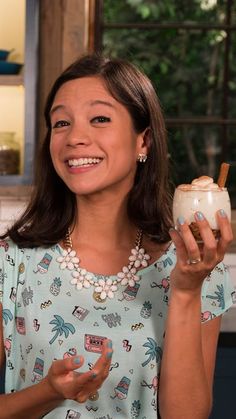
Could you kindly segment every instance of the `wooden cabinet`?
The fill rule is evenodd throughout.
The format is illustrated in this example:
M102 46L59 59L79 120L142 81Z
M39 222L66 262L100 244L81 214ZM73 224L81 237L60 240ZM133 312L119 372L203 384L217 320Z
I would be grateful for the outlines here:
M17 87L22 90L22 94L24 105L19 112L22 124L21 147L21 173L17 175L0 175L0 195L8 193L14 195L20 191L24 194L24 185L31 185L35 152L37 156L37 145L45 135L44 110L45 101L52 84L61 71L80 55L93 49L93 36L95 0L20 0L11 0L2 3L11 10L13 3L25 5L25 19L24 34L25 38L24 49L24 65L22 74L15 76L0 76L0 86L10 90ZM19 27L11 27L11 21L9 21L10 34L16 30L16 36L19 36ZM16 115L10 107L3 110L14 119ZM0 131L6 130L1 124L0 117ZM0 17L2 14L0 1ZM0 115L2 110L0 100ZM14 132L14 123L11 128Z

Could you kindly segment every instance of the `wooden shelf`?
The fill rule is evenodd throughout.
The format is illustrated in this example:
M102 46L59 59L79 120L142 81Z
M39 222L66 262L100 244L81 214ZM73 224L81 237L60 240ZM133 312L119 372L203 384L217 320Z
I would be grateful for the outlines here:
M24 83L23 75L21 74L17 75L0 75L0 85L7 86L12 86L23 85Z

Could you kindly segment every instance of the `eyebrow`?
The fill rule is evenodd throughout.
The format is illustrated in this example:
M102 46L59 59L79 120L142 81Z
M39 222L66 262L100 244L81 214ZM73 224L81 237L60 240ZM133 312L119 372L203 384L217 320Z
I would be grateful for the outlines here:
M105 105L113 108L115 107L111 102L103 100L93 100L95 101L91 101L89 104L92 106L99 104Z
M50 116L51 115L56 112L56 111L61 109L65 109L65 106L61 104L57 105L51 108L50 112Z
M108 101L102 100L97 99L90 102L89 103L90 106L95 106L100 104L103 105L107 106L111 108L115 108L115 107L112 103ZM66 105L60 104L55 106L50 110L50 116L58 110L67 108L64 106Z

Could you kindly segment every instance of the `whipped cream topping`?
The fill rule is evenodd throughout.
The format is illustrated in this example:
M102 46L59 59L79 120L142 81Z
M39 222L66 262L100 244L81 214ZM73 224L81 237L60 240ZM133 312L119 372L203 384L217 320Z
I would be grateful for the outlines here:
M214 183L213 178L212 178L208 176L199 176L201 177L195 179L190 183L192 184L182 184L177 187L179 189L187 191L188 190L217 190L217 189L221 190L221 188L217 185L219 184Z

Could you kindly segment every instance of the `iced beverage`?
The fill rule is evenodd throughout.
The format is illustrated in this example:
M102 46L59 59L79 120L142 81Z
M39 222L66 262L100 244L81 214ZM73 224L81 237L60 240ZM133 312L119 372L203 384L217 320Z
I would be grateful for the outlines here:
M230 200L227 188L221 187L213 181L212 177L202 176L190 182L192 184L182 184L177 187L175 191L173 203L173 217L175 226L176 226L178 217L182 216L188 224L195 238L199 242L202 240L200 234L194 215L198 211L202 212L209 223L215 237L219 239L220 233L216 218L216 212L221 209L224 210L230 221L231 217L231 211Z

